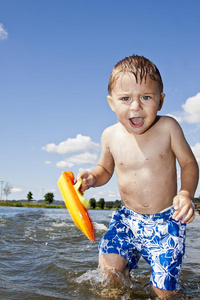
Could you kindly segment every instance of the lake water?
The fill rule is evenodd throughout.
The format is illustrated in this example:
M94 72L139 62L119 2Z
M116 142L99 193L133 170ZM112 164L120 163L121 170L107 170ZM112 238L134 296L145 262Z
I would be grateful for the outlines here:
M103 296L100 271L97 269L98 261L98 244L102 236L108 228L112 211L89 210L89 214L94 223L96 234L95 242L91 243L74 225L66 209L46 209L26 208L0 207L0 299L27 300L35 300L82 299L80 300L89 299L94 300L107 298ZM183 269L181 279L183 292L183 296L176 299L191 299L195 300L199 299L200 285L200 237L199 233L200 223L200 216L196 216L195 221L188 225L187 229L186 252L183 263ZM152 292L148 283L149 280L150 268L145 262L141 260L139 268L131 274L133 283L132 287L117 291L117 295L113 295L110 299L133 299L137 300L146 299L157 299Z

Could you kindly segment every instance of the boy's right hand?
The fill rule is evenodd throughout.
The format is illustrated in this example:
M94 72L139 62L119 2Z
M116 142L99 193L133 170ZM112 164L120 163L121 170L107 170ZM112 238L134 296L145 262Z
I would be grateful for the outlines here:
M78 173L77 178L78 181L81 177L83 180L80 188L80 192L83 192L91 187L95 185L96 181L96 178L92 173L85 170Z

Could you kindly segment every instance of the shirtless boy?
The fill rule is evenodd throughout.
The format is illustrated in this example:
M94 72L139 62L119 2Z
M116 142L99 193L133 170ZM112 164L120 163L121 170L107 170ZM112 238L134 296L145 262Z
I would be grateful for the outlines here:
M192 201L198 182L198 165L178 123L173 118L165 116L158 116L157 113L162 107L164 99L162 79L158 70L152 62L142 56L131 56L119 62L112 71L108 87L109 94L107 98L111 108L116 114L119 121L118 123L105 129L102 135L102 150L99 162L91 172L85 171L78 174L77 178L83 177L82 191L92 187L102 186L110 180L115 168L118 186L122 201L122 208L113 214L109 229L101 241L99 248L100 253L99 264L102 271L111 275L113 270L120 272L125 275L132 269L137 268L137 263L141 255L153 267L150 281L154 290L160 298L169 297L180 289L180 278L182 258L184 253L185 231L186 224L194 221L194 207ZM176 158L181 168L181 188L177 195L177 181Z

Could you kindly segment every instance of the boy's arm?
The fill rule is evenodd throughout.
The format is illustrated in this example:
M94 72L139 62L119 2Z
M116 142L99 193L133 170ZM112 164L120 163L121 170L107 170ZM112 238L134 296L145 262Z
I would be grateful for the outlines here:
M97 165L93 168L91 172L86 171L86 170L81 172L77 175L77 179L81 178L83 179L81 187L82 192L90 188L91 187L96 187L101 186L107 183L110 179L111 178L114 171L114 161L112 156L110 152L109 143L111 136L110 129L108 128L103 132L101 140L101 154L100 159Z
M180 128L179 124L174 121L173 128L171 136L171 141L172 149L179 163L181 170L181 187L180 191L178 195L174 197L173 203L175 210L173 217L176 221L182 219L182 223L189 223L193 221L195 215L194 212L194 206L192 200L194 196L196 188L198 183L199 173L198 165L194 156L185 138L181 128Z

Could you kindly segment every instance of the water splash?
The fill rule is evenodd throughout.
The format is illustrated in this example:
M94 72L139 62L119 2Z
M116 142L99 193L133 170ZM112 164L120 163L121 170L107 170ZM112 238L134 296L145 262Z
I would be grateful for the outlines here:
M105 233L108 229L104 224L100 223L93 222L93 224L96 232L97 230L97 232L100 231L105 231Z
M151 289L149 283L142 287L138 281L134 280L130 277L130 279L125 278L122 273L113 270L115 276L119 279L114 284L110 282L110 276L101 272L100 268L97 269L88 271L80 276L81 277L76 278L75 282L81 285L86 286L96 295L104 299L115 299L124 300L133 299L137 300L146 299L146 300L151 299L155 299L154 293Z

